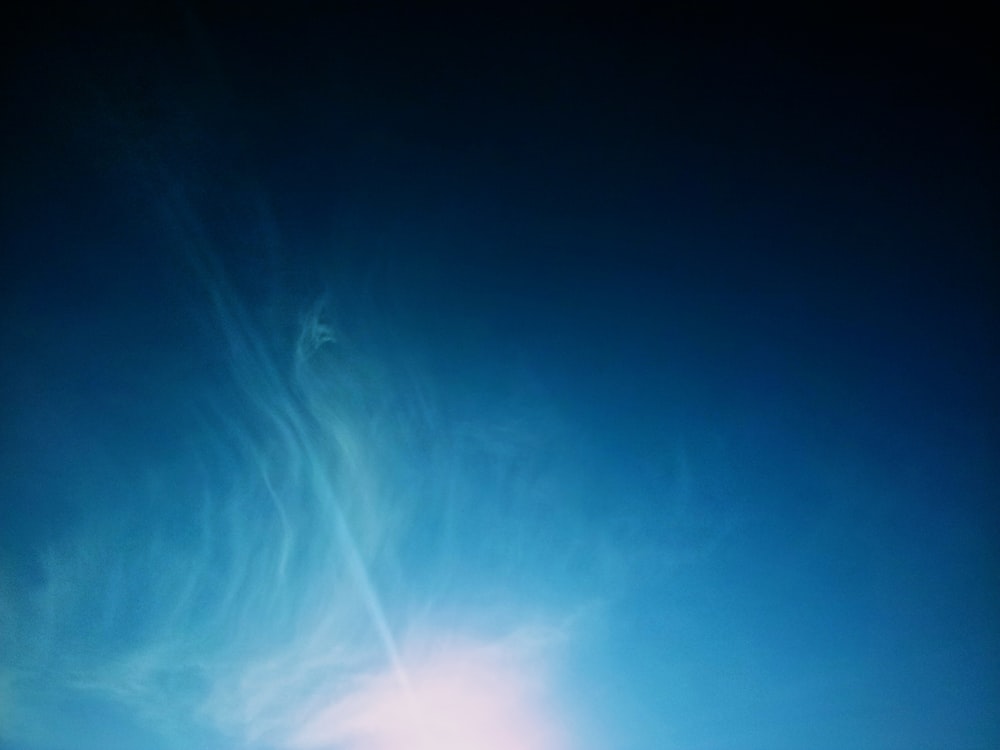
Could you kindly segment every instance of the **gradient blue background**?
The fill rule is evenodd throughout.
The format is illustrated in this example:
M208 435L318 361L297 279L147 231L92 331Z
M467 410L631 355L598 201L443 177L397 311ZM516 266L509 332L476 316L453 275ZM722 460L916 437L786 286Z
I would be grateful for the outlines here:
M615 748L991 748L1000 744L998 596L996 157L990 110L993 53L975 18L902 17L892 22L716 17L690 12L376 12L295 3L265 12L184 8L144 13L105 9L71 18L21 17L7 33L2 191L2 453L0 457L0 547L9 566L30 579L39 547L85 513L97 487L122 486L106 503L136 503L149 468L171 461L193 423L170 405L215 384L225 364L205 331L205 307L163 212L163 185L181 185L198 208L208 240L252 310L283 299L291 309L329 288L361 347L418 363L450 408L505 412L505 398L551 409L573 437L560 460L579 461L586 480L571 514L607 534L631 561L607 596L610 623L581 646L574 669ZM506 394L512 380L531 395Z

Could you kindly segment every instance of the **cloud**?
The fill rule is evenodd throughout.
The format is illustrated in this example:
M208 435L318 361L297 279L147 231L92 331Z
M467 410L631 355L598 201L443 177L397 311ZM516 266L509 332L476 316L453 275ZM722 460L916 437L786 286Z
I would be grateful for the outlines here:
M230 385L206 416L206 432L191 436L200 469L154 466L156 497L136 504L129 486L83 501L92 516L51 544L40 545L40 575L6 585L0 670L0 742L28 739L41 749L87 744L74 735L99 737L86 715L108 715L106 726L128 725L133 744L169 749L232 742L245 747L356 750L562 750L570 745L550 701L549 658L559 641L542 612L559 608L539 600L547 577L544 561L558 528L543 517L558 505L533 477L540 476L538 443L526 426L476 430L474 409L458 421L419 418L429 408L423 393L418 410L385 368L351 351L318 307L306 318L296 347L259 337L250 315L219 282L214 300L231 360Z

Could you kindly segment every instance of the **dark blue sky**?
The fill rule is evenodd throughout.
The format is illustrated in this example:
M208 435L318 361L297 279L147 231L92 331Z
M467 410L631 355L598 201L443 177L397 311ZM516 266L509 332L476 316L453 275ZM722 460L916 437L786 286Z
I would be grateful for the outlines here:
M27 628L31 583L44 577L35 558L99 505L121 503L176 523L194 504L166 511L147 496L150 477L175 474L202 433L198 404L234 409L217 322L192 260L212 256L280 362L301 311L326 293L351 342L411 385L400 412L420 412L418 391L432 401L419 454L448 455L449 436L470 421L500 423L484 460L494 468L520 449L546 456L512 468L520 483L550 471L552 515L536 516L527 499L503 505L504 472L477 474L494 534L527 533L514 563L459 543L463 561L501 589L599 608L605 621L582 634L567 667L575 703L615 748L989 748L998 744L998 602L996 163L993 54L979 18L909 16L892 19L735 17L690 11L393 11L296 3L266 11L179 6L153 13L106 8L66 17L39 12L16 21L5 56L2 198L2 428L0 544L11 633ZM43 658L12 635L0 641L29 655L0 662L18 728L9 740L58 749L57 740L31 739L17 689ZM536 563L549 537L592 548L599 575ZM430 560L435 543L421 527L402 548Z

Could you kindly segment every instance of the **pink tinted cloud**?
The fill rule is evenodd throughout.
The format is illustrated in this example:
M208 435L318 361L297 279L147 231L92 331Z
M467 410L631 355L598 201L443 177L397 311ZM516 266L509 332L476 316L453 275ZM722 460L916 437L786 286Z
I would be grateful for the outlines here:
M496 644L488 646L467 643L448 645L407 666L406 684L391 671L366 678L351 692L317 712L292 738L291 747L335 750L567 750L569 743L546 706L544 683L538 669L532 668L515 648Z

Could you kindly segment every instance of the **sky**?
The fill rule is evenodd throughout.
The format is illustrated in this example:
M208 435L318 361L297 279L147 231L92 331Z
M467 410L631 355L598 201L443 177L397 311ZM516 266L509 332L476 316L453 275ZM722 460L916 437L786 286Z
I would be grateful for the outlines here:
M109 3L73 12L26 10L13 17L4 54L0 238L0 747L16 750L286 750L976 749L1000 745L1000 591L997 346L995 62L984 19L968 16L737 15L678 7L560 11L291 2L272 7L182 3L139 9Z

